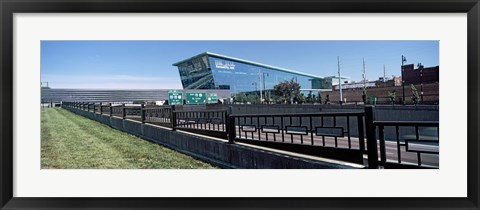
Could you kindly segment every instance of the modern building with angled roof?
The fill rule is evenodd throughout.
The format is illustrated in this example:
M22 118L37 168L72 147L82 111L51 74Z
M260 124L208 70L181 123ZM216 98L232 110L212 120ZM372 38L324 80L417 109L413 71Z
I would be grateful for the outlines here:
M300 85L302 93L311 91L315 93L322 90L332 90L332 77L325 78L301 72L259 63L208 52L205 52L200 54L173 64L173 66L177 66L180 74L182 84L184 89L229 89L231 94L243 92L252 92L262 90L272 90L274 86L284 81L296 80Z

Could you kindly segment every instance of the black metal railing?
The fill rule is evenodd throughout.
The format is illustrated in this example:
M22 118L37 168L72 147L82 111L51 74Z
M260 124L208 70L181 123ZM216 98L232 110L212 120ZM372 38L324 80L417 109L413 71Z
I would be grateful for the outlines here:
M269 141L287 143L303 144L327 146L331 147L354 148L364 151L364 142L363 129L358 129L360 124L363 128L363 112L354 112L350 113L327 113L293 114L246 115L231 115L235 124L235 139L246 139L264 141Z
M227 139L227 132L228 110L201 110L199 111L174 111L174 128L213 136Z
M111 105L110 107L111 111L109 112L111 112L111 116L114 116L124 118L124 110L125 104L121 104L119 105Z
M387 168L414 168L418 167L433 168L439 168L439 122L406 121L400 122L376 121L372 124L378 129L380 160L379 164ZM395 138L389 139L385 137L385 131L389 128L395 132ZM386 156L388 152L390 155Z
M369 168L439 168L439 125L438 121L410 121L406 122L392 121L375 121L375 106L366 106L362 112L348 112L285 114L233 114L228 110L175 110L175 106L127 106L123 104L114 105L110 104L90 104L74 102L64 102L62 106L74 109L88 111L110 116L169 127L173 130L181 130L220 138L228 139L230 143L246 143L278 149L363 164Z
M142 107L138 106L124 106L123 109L123 115L124 119L129 119L142 122Z
M155 106L151 107L146 107L142 109L144 112L143 117L144 115L144 123L149 123L168 127L172 127L172 107L168 106Z
M346 112L342 113L316 113L294 114L243 115L230 115L229 118L230 127L229 132L229 139L232 144L235 141L266 146L298 152L310 151L308 154L347 160L363 164L363 155L366 151L365 149L364 124L364 112Z

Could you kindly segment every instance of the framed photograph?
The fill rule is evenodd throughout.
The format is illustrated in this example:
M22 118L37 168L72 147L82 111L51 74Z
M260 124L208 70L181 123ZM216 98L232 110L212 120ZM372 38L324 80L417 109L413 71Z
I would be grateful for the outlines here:
M478 138L479 0L387 1L291 1L224 1L196 0L174 1L161 0L141 1L17 1L1 0L1 70L0 209L213 209L360 209L383 208L410 209L479 209Z

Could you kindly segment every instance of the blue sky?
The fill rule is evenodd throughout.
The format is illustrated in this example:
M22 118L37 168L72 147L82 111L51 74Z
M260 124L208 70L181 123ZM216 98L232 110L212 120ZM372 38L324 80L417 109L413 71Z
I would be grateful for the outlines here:
M342 76L346 76L355 81L362 80L363 66L362 59L365 58L367 80L375 80L383 75L383 65L385 64L387 77L400 76L401 56L408 58L406 64L414 64L421 63L426 67L439 65L439 41L434 41L41 41L41 82L49 82L49 86L53 88L84 88L107 89L182 89L178 69L171 64L206 51L303 72L320 76L328 76L337 75L337 56L340 56Z

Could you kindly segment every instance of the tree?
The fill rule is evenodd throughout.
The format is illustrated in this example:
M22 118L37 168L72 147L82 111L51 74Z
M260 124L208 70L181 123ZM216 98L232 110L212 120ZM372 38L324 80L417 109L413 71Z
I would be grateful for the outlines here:
M272 99L273 103L278 104L280 104L284 102L283 99L283 97L278 96L274 94L274 95L271 96L271 101Z
M299 83L298 83L292 79L293 80L282 82L274 86L274 94L277 96L281 97L281 100L286 104L288 100L290 104L294 102L294 98L299 98L300 94L300 87Z
M244 103L248 102L247 101L247 97L245 93L237 93L235 96L235 102Z
M414 105L418 104L418 97L419 99L418 94L416 87L412 84L411 83L412 98L411 96Z
M296 97L294 101L299 104L302 104L306 102L306 100L304 94L301 94L297 97Z
M325 104L329 104L330 101L329 94L327 94L325 100Z
M247 102L249 102L253 104L255 104L259 103L259 99L258 95L253 94L249 94L246 99L247 99Z
M313 97L312 91L308 91L310 92L308 93L306 99L306 103L313 103L313 99L312 101L313 98L312 95Z
M317 102L320 104L322 104L322 98L320 90L318 93L318 97Z
M392 106L395 102L396 94L396 92L394 89L391 93L389 90L388 94L388 98L389 96Z

